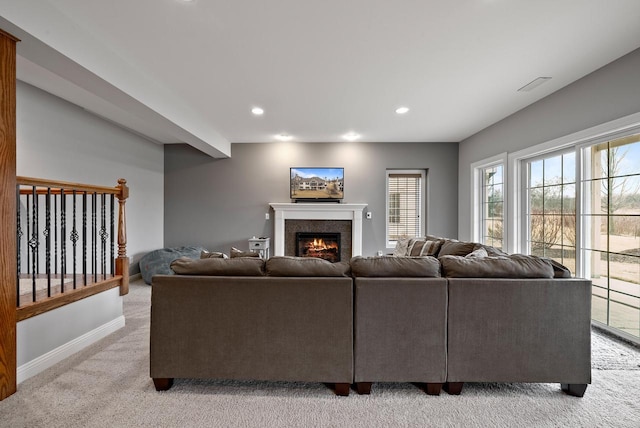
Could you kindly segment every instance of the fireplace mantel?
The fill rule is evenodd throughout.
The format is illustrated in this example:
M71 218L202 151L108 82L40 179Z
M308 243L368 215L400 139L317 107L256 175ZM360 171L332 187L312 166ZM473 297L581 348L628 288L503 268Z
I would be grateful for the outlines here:
M289 219L304 220L352 220L352 256L362 255L362 231L363 211L367 204L361 203L269 203L275 213L274 240L274 255L279 256L285 255L285 220Z

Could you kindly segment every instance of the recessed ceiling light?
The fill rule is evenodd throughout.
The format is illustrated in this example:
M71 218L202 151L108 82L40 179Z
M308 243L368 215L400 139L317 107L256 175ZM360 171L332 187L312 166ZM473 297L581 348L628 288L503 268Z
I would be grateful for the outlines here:
M289 141L293 139L293 138L291 135L287 134L277 134L276 136L275 134L275 139L279 140L280 141Z
M517 90L519 92L527 92L531 91L541 85L545 83L551 79L551 77L539 77Z
M263 109L259 107L253 107L251 110L251 111L254 115L259 116L264 114L264 109Z
M354 132L350 132L344 135L341 137L349 141L354 141L360 138L361 136L361 135Z
M406 114L409 110L409 108L407 107L401 106L403 107L399 107L394 111L398 114L403 115L401 114Z

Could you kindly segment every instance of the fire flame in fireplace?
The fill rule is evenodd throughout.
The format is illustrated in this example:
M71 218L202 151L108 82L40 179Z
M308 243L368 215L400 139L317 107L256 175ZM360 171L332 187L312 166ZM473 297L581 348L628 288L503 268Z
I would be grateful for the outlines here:
M314 239L312 243L310 243L310 247L317 251L324 250L328 249L328 248L323 239Z

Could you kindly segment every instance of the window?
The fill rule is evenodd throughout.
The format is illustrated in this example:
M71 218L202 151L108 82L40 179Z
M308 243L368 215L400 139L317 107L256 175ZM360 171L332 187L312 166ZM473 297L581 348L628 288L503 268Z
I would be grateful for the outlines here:
M573 152L549 155L541 159L532 160L527 162L526 198L526 212L527 226L525 242L527 253L534 255L552 258L565 265L575 274L576 270L576 217L575 148Z
M425 209L425 171L417 170L387 170L387 215L386 219L387 243L389 247L395 246L395 241L404 236L422 236L425 229L424 215Z
M585 165L583 186L584 200L583 207L585 276L592 279L593 286L592 311L592 318L606 325L617 329L636 337L640 337L640 134L636 134L582 148L582 155Z
M508 193L517 206L510 208L514 214L512 221L513 232L510 252L521 252L553 258L570 268L575 276L592 279L592 317L594 324L640 344L640 114L635 114L508 155L508 169L513 172L507 181Z
M482 205L480 213L481 229L480 242L487 245L502 249L503 244L504 206L503 169L503 164L493 166L480 169L481 176L480 185L481 186L480 193L482 200Z
M471 230L472 240L501 249L506 249L506 220L505 216L506 206L506 169L507 153L503 153L493 157L471 164L471 187L472 191L471 208Z

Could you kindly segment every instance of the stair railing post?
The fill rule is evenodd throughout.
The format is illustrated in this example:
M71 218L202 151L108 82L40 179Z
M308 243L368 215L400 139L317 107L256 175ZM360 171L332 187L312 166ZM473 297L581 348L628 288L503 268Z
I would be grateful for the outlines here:
M122 275L122 281L120 289L120 296L128 294L129 288L129 260L126 249L127 240L126 227L125 204L129 194L129 189L124 178L120 178L118 181L118 186L120 193L116 195L119 203L118 218L118 256L115 262L116 271L116 275Z

